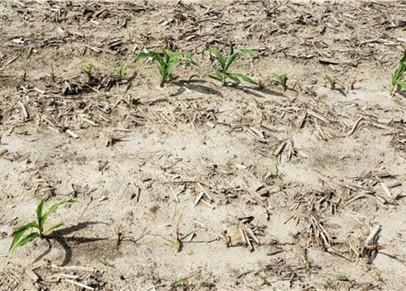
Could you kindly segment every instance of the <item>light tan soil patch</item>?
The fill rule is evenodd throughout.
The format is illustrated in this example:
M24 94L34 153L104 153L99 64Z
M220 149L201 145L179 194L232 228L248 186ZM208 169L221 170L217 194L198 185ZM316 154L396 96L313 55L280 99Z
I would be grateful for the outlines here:
M404 2L352 1L344 4L268 1L103 2L95 1L1 1L0 11L0 290L81 290L76 283L98 290L402 290L406 284L406 191L406 100L402 93L390 98L390 75L405 45L405 22L406 6ZM152 64L132 63L133 56L144 49L166 48L192 51L203 66L211 66L206 49L211 46L224 47L232 39L238 48L252 48L258 53L254 59L240 59L233 68L261 80L265 88L250 86L224 87L195 68L178 68L176 83L160 88L157 72ZM66 224L48 241L36 241L11 254L8 250L15 228L33 217L36 203L44 196L49 197L47 203L73 198L78 201L61 208L50 220ZM94 64L99 83L89 87L79 88L87 79L80 71L89 63ZM131 62L125 81L109 83L118 65ZM269 81L273 73L286 73L289 78L287 91ZM377 243L363 250L365 240L376 225L383 226ZM324 79L326 73L343 83L342 92L328 88ZM252 251L241 236L241 230L255 233ZM118 233L123 233L124 241L117 242ZM202 192L208 193L199 201Z

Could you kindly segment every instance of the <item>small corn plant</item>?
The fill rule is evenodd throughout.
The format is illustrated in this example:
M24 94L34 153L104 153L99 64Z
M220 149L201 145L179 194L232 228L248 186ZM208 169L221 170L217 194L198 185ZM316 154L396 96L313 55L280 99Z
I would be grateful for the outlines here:
M9 251L12 252L18 248L23 246L32 241L38 238L43 239L49 234L63 225L63 223L56 224L46 227L47 222L50 215L56 212L57 210L64 202L55 203L46 210L44 208L45 199L42 199L37 206L36 211L36 220L32 221L21 226L14 232L13 239ZM28 230L30 232L27 234Z
M238 84L243 81L248 83L257 85L256 81L246 75L239 73L229 71L230 67L235 61L244 56L251 56L254 54L252 50L246 49L239 51L235 51L232 43L229 44L227 55L223 55L218 48L209 48L209 52L211 57L217 61L217 66L213 68L213 72L210 76L222 82L222 86L227 85L227 80L229 79L233 81L234 83Z
M326 74L324 78L331 90L335 90L339 92L343 95L346 96L349 91L353 86L353 84L349 84L351 85L347 88L345 84L341 81L337 79ZM355 83L354 81L353 83Z
M287 84L288 78L286 74L280 74L282 75L277 74L273 74L272 77L272 81L276 83L277 84L282 86L284 91L286 91L288 87Z
M94 71L95 67L93 64L87 64L83 67L82 72L83 74L87 76L89 80L93 78Z
M403 53L403 56L400 61L398 66L394 72L392 74L392 87L391 96L395 95L396 91L399 89L404 90L402 89L406 89L406 79L405 81L406 73L406 48Z
M124 63L117 68L115 73L114 76L118 81L120 81L124 79L127 73L128 68L128 64Z
M326 82L329 86L331 90L335 90L337 89L338 81L332 77L326 74L325 76L325 80Z
M171 82L174 78L173 73L177 66L183 63L187 65L188 64L194 63L191 58L191 54L188 52L173 52L166 50L161 51L163 52L148 51L139 53L133 62L141 60L152 60L156 65L158 69L161 76L161 82L160 86L162 87L165 83Z

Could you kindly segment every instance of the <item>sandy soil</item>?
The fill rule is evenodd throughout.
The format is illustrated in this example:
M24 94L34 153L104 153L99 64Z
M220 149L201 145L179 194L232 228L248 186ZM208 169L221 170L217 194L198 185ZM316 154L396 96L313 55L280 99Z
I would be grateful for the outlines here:
M271 1L212 1L158 2L0 1L0 290L403 290L406 285L406 100L402 92L390 97L390 76L406 44L406 2L353 1L342 4ZM144 49L190 50L202 66L211 67L206 49L213 46L223 48L232 39L238 48L250 48L256 51L257 57L240 59L232 69L251 75L265 87L247 86L225 87L196 68L178 68L175 83L161 88L156 69L152 64L132 63L134 56ZM64 226L47 240L38 240L12 253L8 252L13 233L19 226L34 217L36 204L45 196L48 204L73 198L77 201L64 206L51 218L52 222L64 221ZM288 91L271 81L272 73L288 74ZM115 75L118 66L127 62L130 67L121 81ZM88 63L95 66L92 83L81 71ZM331 90L325 80L326 74L339 81L338 90ZM381 229L373 243L366 243L369 234L380 225Z

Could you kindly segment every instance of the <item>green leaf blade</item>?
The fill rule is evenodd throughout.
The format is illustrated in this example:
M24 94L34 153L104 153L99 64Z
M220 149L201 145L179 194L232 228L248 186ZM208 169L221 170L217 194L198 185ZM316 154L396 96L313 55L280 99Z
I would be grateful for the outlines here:
M397 84L402 90L406 89L406 81L400 80L399 81L398 79Z
M209 52L211 56L215 58L220 64L222 69L224 69L226 65L224 57L220 51L216 48L209 48Z
M239 73L232 73L233 76L241 81L255 85L258 85L258 83L254 80L246 75Z
M138 54L134 60L135 63L141 60L151 59L155 59L157 56L158 55L154 52L148 51L146 52L142 52Z
M18 247L21 246L21 241L23 240L23 236L27 230L31 228L35 228L37 224L34 222L30 222L18 228L14 233L12 242L10 246L9 251L12 252Z
M14 251L19 247L21 247L25 245L35 239L41 236L40 235L40 234L36 232L33 232L27 235L28 236L23 237L19 240L14 243L16 244L12 244L12 247L10 247L10 251Z
M50 234L57 229L64 225L63 223L59 223L54 225L53 225L47 229L46 233L49 234Z
M166 69L166 77L168 82L171 78L172 80L172 75L177 66L180 64L180 60L179 59L180 53L172 53L168 55L168 59Z
M227 71L230 66L234 61L238 53L234 53L234 48L232 43L230 41L229 48L226 61L225 62L224 70Z
M38 227L41 234L43 230L43 222L44 224L43 217L43 207L45 202L45 198L44 200L43 198L37 206L36 211Z
M62 203L58 203L60 202L56 203L55 203L43 214L42 218L44 225L47 220L50 214L55 213L59 207Z
M403 81L402 78L404 75L406 71L406 48L403 53L403 55L400 61L398 66L392 74L391 77L391 82L393 87L398 86L402 87L403 86L399 84L399 81L402 85Z

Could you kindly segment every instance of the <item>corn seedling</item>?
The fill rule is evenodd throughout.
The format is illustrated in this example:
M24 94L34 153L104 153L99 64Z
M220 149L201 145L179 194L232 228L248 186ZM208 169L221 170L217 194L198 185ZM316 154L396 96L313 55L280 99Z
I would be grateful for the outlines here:
M128 64L121 64L117 69L115 74L115 78L120 81L124 79L126 75L128 67Z
M259 274L256 275L261 279L261 282L262 280L261 286L272 286L272 285L269 280L268 280L266 276Z
M325 75L325 79L331 90L336 90L337 88L337 80L333 78L328 75Z
M114 268L115 268L115 266L109 259L105 258L99 262L101 262L101 263L107 267Z
M223 55L218 48L210 48L209 51L211 57L217 61L217 65L214 69L212 74L210 76L222 82L223 86L227 84L227 80L231 80L237 84L241 83L242 81L253 84L257 85L257 83L251 78L243 74L229 71L230 67L235 61L244 56L251 56L254 54L252 50L246 49L239 51L235 52L232 44L230 43L228 50L227 55Z
M210 289L214 289L216 286L217 285L213 282L209 281L205 281L201 282L200 286L201 288Z
M137 104L138 100L137 98L132 95L128 95L127 100L127 104L129 105L133 105Z
M302 259L303 267L306 273L309 274L312 266L312 264L308 257L307 249L304 249L303 255L301 259Z
M396 92L397 90L402 89L400 90L406 89L406 79L405 81L406 73L406 50L404 50L403 55L396 70L392 73L392 88L391 95L393 96Z
M171 287L176 289L179 288L186 288L190 285L188 281L188 278L179 278L175 280L171 285Z
M324 78L328 86L331 90L335 90L339 92L343 95L346 96L349 91L354 89L354 85L357 81L358 80L354 80L350 81L348 86L343 82L328 75L324 75L326 76Z
M88 64L82 69L82 73L86 75L90 81L91 78L92 79L95 67L93 64Z
M282 75L277 74L273 74L272 77L272 81L279 85L281 85L283 87L284 91L286 91L288 87L287 88L287 84L288 78L286 74L280 74Z
M194 63L191 58L191 54L187 52L174 52L163 50L162 52L148 51L140 53L135 59L134 62L141 60L152 60L156 65L158 69L161 76L161 87L166 83L170 82L174 79L173 74L177 66L182 63L186 64L186 65Z
M346 276L347 275L341 274L343 275L338 275L337 277L337 281L345 282L349 282L353 281Z
M44 210L44 205L45 201L43 198L37 206L36 211L36 220L32 221L21 226L14 232L13 239L9 251L13 252L19 247L21 247L34 240L38 238L43 239L49 234L63 225L63 223L56 224L46 227L49 216L57 211L57 210L64 202L55 203L46 210ZM27 234L28 230L30 232Z
M253 98L253 99L255 103L257 108L261 110L264 110L265 108L264 104L259 101L254 97Z

